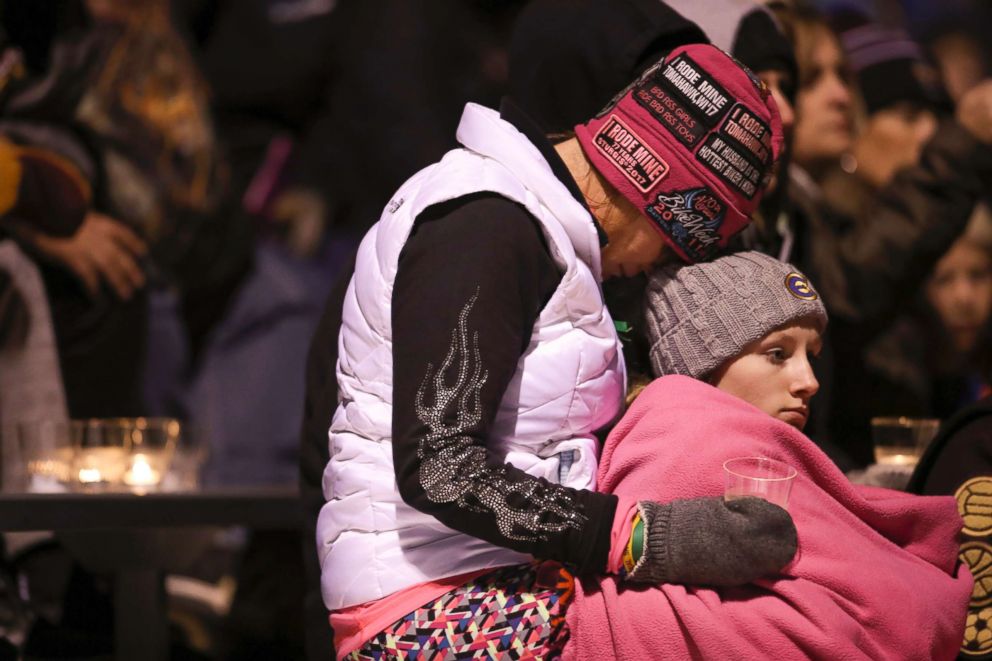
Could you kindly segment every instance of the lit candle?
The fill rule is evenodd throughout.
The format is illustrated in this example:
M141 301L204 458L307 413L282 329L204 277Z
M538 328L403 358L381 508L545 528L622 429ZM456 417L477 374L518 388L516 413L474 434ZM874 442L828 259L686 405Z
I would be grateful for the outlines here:
M102 474L98 468L81 468L79 471L78 478L80 482L85 484L94 483L102 482Z
M129 485L134 486L148 486L158 484L161 478L160 473L152 468L147 457L143 454L139 453L134 455L130 469L124 474L124 482Z
M79 482L84 485L103 484L112 484L119 483L126 464L126 455L123 448L105 447L81 450L77 453L75 473Z
M918 456L912 452L904 452L880 453L876 450L876 463L881 465L902 467L909 466L913 466L918 463Z

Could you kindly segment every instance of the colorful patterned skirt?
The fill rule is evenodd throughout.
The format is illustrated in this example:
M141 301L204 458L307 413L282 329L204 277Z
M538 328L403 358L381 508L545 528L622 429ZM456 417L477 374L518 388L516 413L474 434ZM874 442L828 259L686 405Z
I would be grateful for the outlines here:
M408 660L436 661L460 659L553 659L559 656L569 635L563 615L574 594L574 578L560 564L552 562L535 563L504 568L479 576L398 620L347 657L353 661Z

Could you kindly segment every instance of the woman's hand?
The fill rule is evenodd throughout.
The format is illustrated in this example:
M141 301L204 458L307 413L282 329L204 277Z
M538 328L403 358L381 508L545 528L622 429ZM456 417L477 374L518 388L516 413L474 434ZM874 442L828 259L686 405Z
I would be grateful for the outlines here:
M135 233L123 224L105 215L90 211L75 234L67 238L57 238L35 233L31 238L39 251L49 258L65 267L77 277L90 295L95 296L99 291L102 283L106 283L120 299L127 300L145 284L145 276L137 261L147 253L147 246Z

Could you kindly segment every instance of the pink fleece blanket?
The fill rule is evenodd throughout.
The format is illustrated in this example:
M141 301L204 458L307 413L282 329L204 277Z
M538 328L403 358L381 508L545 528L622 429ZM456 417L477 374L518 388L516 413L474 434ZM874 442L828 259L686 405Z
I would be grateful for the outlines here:
M953 659L961 643L972 580L967 568L957 565L957 534L962 524L951 497L923 497L853 485L806 436L748 404L699 381L674 375L654 382L640 396L608 438L599 469L599 488L627 500L661 500L723 494L723 461L739 456L766 456L786 462L799 470L788 507L798 529L799 553L780 576L742 587L716 590L671 585L643 588L625 587L614 577L581 581L567 615L572 637L565 651L565 659L873 659Z

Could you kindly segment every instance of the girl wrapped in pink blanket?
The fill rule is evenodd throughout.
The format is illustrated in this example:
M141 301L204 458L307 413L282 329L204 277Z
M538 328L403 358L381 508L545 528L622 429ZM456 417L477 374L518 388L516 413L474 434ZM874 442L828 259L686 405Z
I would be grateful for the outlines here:
M739 253L705 264L667 269L651 278L646 305L653 370L666 375L647 386L606 441L598 472L599 490L616 494L631 510L635 529L641 526L638 501L720 496L724 489L723 462L734 457L759 456L774 458L798 469L788 506L798 533L798 553L780 575L740 587L708 589L669 584L649 587L627 583L619 576L577 581L575 600L566 614L571 636L565 651L565 659L950 659L959 650L973 578L958 562L956 536L962 524L952 497L923 497L853 485L801 431L808 416L809 402L818 387L810 361L819 351L826 315L811 284L791 266L757 253ZM650 520L650 529L638 530L646 541L663 533L658 527L679 522ZM616 563L636 568L639 550L632 545ZM693 559L672 556L667 562L692 564Z

